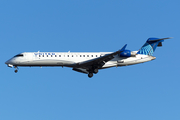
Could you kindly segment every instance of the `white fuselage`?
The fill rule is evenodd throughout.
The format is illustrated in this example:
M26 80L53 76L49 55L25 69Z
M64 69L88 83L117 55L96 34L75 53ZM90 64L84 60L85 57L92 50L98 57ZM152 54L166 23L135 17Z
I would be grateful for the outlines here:
M82 53L74 52L25 52L20 54L23 56L16 56L7 61L6 64L11 67L14 66L59 66L74 67L79 63L89 60L98 58L107 54L109 54L112 52L80 52ZM145 62L150 61L155 59L155 57L147 55L138 54L133 57L119 57L119 55L117 55L111 60L105 63L102 67L103 68L105 68L117 66L124 66L136 64ZM133 51L136 52L138 51Z
M10 67L14 67L15 69L15 73L19 72L17 66L60 66L71 67L74 71L83 73L88 74L89 78L93 77L93 74L97 74L100 68L101 69L122 66L134 65L135 64L147 62L155 59L157 58L152 56L156 48L162 46L162 42L166 39L171 39L169 38L160 38L162 39L156 38L149 38L141 48L137 51L131 51L126 49L127 44L124 45L120 50L113 52L61 52L25 52L17 55L4 63Z

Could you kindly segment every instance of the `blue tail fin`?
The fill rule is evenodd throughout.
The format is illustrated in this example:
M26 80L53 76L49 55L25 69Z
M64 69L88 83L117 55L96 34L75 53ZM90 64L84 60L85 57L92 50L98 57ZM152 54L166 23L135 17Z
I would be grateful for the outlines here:
M157 46L160 46L158 47L162 46L162 42L166 39L171 39L169 38L161 38L163 39L155 38L149 38L146 42L137 53L138 54L151 55L152 56L155 51Z

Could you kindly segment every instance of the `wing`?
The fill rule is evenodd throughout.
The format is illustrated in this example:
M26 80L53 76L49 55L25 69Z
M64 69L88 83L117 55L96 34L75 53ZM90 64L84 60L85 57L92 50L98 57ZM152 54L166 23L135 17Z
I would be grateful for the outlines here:
M124 51L127 45L128 44L125 45L119 50L115 52L108 54L105 55L97 58L81 62L77 63L76 68L82 68L88 70L92 69L96 69L101 68L104 64L112 59L118 54L119 54Z

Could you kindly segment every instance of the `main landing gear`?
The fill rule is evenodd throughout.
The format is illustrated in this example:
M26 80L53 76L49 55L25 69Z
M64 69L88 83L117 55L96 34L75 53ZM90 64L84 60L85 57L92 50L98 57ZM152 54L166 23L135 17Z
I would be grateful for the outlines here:
M93 77L93 73L96 74L98 73L98 69L93 69L95 70L90 70L88 76L89 78Z
M93 77L93 73L89 73L88 76L89 78Z

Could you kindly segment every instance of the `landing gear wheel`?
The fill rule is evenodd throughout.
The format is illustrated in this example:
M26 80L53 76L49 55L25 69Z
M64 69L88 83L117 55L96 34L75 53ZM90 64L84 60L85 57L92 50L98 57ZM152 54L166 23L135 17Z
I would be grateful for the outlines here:
M19 70L15 70L15 73L19 72L17 71Z
M16 66L14 66L15 70L14 72L17 73L18 71L18 67Z
M96 75L98 73L98 69L94 69L93 73L94 72Z
M89 73L88 76L89 78L93 77L93 73Z

